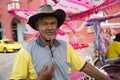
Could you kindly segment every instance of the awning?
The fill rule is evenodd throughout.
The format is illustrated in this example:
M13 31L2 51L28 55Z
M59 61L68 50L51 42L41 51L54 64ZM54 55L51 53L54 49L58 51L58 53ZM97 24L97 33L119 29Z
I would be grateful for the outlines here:
M116 18L120 17L120 12L118 12L118 13L106 16L102 17L94 18L89 19L87 22L98 21L103 21L109 19Z
M79 19L84 18L90 16L90 15L106 8L107 7L109 7L116 4L120 3L120 0L100 0L96 1L88 0L59 0L61 1L55 4L57 5L53 6L54 11L55 10L59 8L65 10L66 14L67 12L68 20L81 20ZM36 11L34 10L30 10L16 9L12 9L10 12L15 16L19 17L21 19L27 20L30 16L36 13ZM55 1L57 0L52 0Z
M102 23L100 24L102 28L120 28L120 23Z
M12 12L10 13L19 18L27 21L31 15L35 14L37 12L34 10L27 10L17 9L13 9L9 12Z

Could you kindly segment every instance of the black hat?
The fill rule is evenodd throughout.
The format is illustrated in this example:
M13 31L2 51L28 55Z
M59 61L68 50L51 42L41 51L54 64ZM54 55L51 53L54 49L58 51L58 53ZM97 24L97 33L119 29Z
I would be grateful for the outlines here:
M28 23L33 29L37 30L35 26L35 23L39 18L47 16L53 16L57 18L57 28L58 28L64 23L66 15L64 11L62 9L58 9L54 11L50 5L44 5L40 7L37 11L37 13L29 18Z
M115 36L114 42L115 41L119 41L120 43L120 33L117 33Z

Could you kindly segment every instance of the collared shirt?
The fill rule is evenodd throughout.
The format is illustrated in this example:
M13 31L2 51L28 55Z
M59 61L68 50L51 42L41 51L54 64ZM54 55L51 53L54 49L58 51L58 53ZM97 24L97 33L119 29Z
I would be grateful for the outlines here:
M52 80L69 80L69 72L71 69L74 70L81 70L85 65L85 60L78 55L74 50L72 46L65 42L60 40L55 40L54 44L51 49L51 50L50 50L49 46L45 46L40 39L41 38L38 38L31 43L25 48L23 48L17 53L13 69L11 76L11 79L24 79L28 80L35 79L37 78L41 70L45 64L46 64L50 65L52 61L56 62L56 66L54 74ZM53 57L52 56L51 51L52 49Z

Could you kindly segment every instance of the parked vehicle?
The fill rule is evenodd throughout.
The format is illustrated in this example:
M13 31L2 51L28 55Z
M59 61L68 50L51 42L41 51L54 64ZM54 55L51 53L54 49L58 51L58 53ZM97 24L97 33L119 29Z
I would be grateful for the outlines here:
M13 40L7 39L3 39L1 40L0 41L0 52L5 52L3 53L10 52L14 52L20 50L22 46L20 43L12 41Z

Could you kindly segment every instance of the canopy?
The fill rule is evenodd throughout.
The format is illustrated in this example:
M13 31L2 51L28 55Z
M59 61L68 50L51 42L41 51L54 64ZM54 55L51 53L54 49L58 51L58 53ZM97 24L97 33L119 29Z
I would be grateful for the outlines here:
M118 12L118 13L106 16L102 17L94 18L89 19L87 22L98 21L103 21L109 19L120 17L120 12Z
M79 20L89 16L92 14L104 9L107 7L112 6L116 4L120 3L120 0L99 0L95 1L89 0L60 0L58 3L57 0L53 0L56 4L57 5L53 6L54 11L55 10L59 8L64 10L67 14L67 19L65 20ZM16 16L22 19L26 20L32 15L36 13L36 11L34 10L30 10L16 9L12 9L10 12L15 16Z
M115 4L119 4L120 2L120 0L94 0L96 1L92 0L58 0L60 1L56 0L51 0L56 4L53 7L54 11L55 10L59 8L62 9L66 12L67 16L66 20L64 24L65 24L69 27L65 29L61 29L64 31L62 33L60 29L57 33L63 35L67 32L73 31L73 32L82 30L83 28L86 23L86 22L85 20L79 28L77 27L76 26L76 22L72 20L77 20L86 19L84 18L88 17L93 14L108 7L115 5ZM21 19L26 21L27 23L27 21L32 14L33 16L36 12L36 10L27 10L19 9L15 10L17 9L12 9L10 12L15 16ZM31 34L31 32L34 34L38 34L38 32L33 30L27 25L26 26L27 30L28 28L28 32L24 32L27 34ZM76 43L72 42L74 43L70 43L76 48L80 48L84 46L85 47L87 47L87 45L84 45ZM74 27L72 26L73 24L74 26Z

